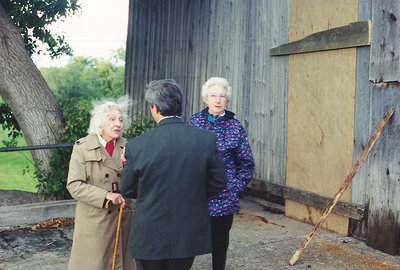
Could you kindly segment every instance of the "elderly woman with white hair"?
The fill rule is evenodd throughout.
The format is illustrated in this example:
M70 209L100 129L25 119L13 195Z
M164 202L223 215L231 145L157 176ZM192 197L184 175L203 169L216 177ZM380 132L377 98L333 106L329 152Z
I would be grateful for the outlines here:
M132 211L130 199L125 199L119 192L119 185L123 165L122 156L126 141L121 136L123 129L129 102L128 98L123 97L116 101L109 100L95 103L91 114L90 125L87 136L78 140L73 147L69 168L67 188L73 198L78 201L75 212L75 223L72 248L68 269L94 269L98 270L105 269L112 269L120 205L124 206L122 215L118 245L115 262L115 269L122 269L127 270L136 269L135 262L128 254L128 245L132 216Z
M228 180L227 188L214 197L210 198L208 204L211 217L212 245L212 260L213 270L221 270L225 269L227 251L229 244L229 234L233 221L233 214L239 212L239 194L245 190L246 186L252 178L255 165L246 132L240 122L234 118L235 114L225 109L231 97L232 90L227 80L219 77L212 77L202 86L202 95L204 102L209 106L200 112L195 114L189 119L188 124L210 131L216 134L217 146L225 165L225 170Z

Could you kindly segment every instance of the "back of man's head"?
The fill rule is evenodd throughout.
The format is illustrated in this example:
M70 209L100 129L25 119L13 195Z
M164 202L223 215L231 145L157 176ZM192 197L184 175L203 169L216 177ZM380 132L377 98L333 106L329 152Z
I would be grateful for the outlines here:
M148 84L145 94L146 101L150 103L151 106L156 105L159 111L162 116L181 116L182 112L182 92L178 84L174 80L170 79L166 79L162 80L152 81Z

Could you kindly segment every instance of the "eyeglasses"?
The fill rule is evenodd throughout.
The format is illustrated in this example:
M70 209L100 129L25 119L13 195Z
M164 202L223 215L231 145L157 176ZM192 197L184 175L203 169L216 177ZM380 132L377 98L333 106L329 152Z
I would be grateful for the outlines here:
M217 99L222 100L226 100L227 98L227 96L223 94L223 95L222 95L211 94L207 96L212 100L219 100Z

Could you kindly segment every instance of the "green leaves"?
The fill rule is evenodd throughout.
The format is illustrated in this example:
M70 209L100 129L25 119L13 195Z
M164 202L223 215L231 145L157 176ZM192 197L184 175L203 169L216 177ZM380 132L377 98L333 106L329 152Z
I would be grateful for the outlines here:
M123 137L128 138L133 138L141 135L154 128L156 124L157 123L153 120L149 120L148 118L143 118L145 119L134 121L133 121L128 129L127 128L123 134Z
M81 8L77 3L78 0L0 0L1 4L8 13L10 17L20 30L22 36L27 50L30 55L35 53L40 54L43 52L38 49L38 41L46 45L48 51L51 57L56 57L63 54L70 55L72 54L72 49L66 42L65 44L64 36L56 34L52 34L47 28L50 24L59 20L62 20L76 13Z
M50 150L52 154L50 162L51 171L47 172L43 171L38 164L35 164L35 170L34 174L39 183L39 195L46 199L50 198L63 199L67 199L71 198L69 193L66 188L68 173L69 162L72 151L72 148L58 148ZM73 143L80 138L86 136L90 120L90 111L92 107L90 100L70 98L72 99L62 101L63 107L63 115L64 123L62 123L63 128L58 139L59 143Z
M7 103L3 102L2 103L0 98L0 126L1 125L3 130L7 130L8 132L8 137L11 137L15 139L17 137L23 134L20 127L12 112Z
M124 91L124 74L125 70L124 65L121 65L122 61L117 53L111 60L105 60L87 57L73 57L65 67L60 67L42 68L40 71L51 89L59 99L81 98L86 99L109 97L116 98L122 96Z
M72 148L60 148L56 149L51 149L52 155L50 162L50 167L53 169L49 172L46 172L40 169L40 163L35 165L35 170L34 175L37 179L39 183L39 194L45 199L51 198L62 199L69 199L70 195L66 188L66 186L68 175L68 170L70 158L72 152ZM90 120L90 111L92 108L91 100L71 98L61 102L63 105L64 119L63 128L59 140L60 143L73 143L80 138L86 136ZM123 137L128 138L132 138L140 135L155 127L155 121L145 118L139 120L133 121L130 127L124 132Z
M123 95L124 81L124 60L125 50L121 49L116 51L113 59L106 61L92 58L78 57L72 58L71 62L66 66L61 68L47 68L41 69L42 74L51 89L56 95L63 108L63 122L58 124L62 127L58 141L61 143L73 143L80 138L86 136L90 119L90 111L92 108L92 100L107 97L116 98ZM51 149L52 157L50 163L51 171L47 172L40 169L40 162L35 165L32 174L39 182L39 194L45 199L51 198L62 199L71 198L65 186L67 181L69 161L72 149L70 148ZM0 125L9 131L9 136L15 137L22 133L16 120L7 104L0 100ZM124 134L124 136L133 137L141 134L154 127L154 121L146 119L133 122L130 128ZM11 147L13 141L8 142ZM30 172L26 168L25 173Z

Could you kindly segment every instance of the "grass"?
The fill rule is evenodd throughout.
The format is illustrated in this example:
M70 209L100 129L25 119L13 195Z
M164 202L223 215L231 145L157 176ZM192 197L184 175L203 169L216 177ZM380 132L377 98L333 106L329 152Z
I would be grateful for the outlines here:
M14 152L0 152L0 189L9 190L17 190L33 192L37 192L37 180L32 178L32 176L28 173L24 175L23 171L28 165L30 171L33 172L32 157L30 151L18 151ZM2 141L5 140L9 140L6 130L4 132L0 126L0 147L5 147ZM17 147L18 146L25 146L26 144L25 140L22 136L17 139L18 143Z

